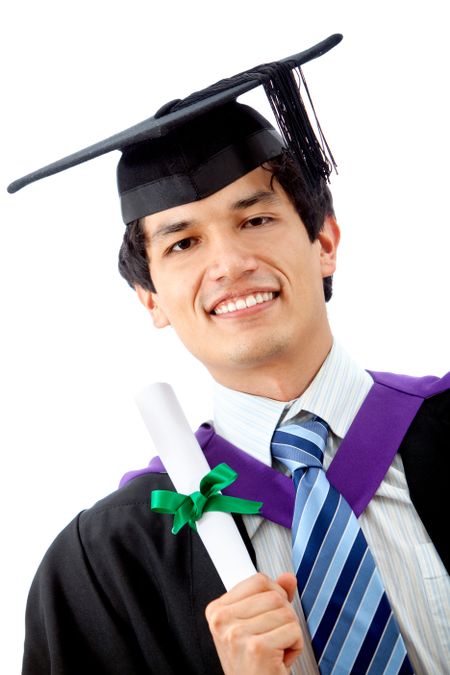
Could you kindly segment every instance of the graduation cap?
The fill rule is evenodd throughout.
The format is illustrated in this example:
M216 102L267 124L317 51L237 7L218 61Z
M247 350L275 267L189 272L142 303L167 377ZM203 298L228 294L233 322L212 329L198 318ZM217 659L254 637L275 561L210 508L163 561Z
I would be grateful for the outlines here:
M343 35L335 34L303 52L274 63L264 64L214 84L183 99L174 100L160 108L154 116L117 134L46 166L15 181L8 186L8 192L13 193L31 183L115 150L122 150L117 173L123 218L126 223L162 210L205 198L241 177L263 163L275 157L287 148L302 170L307 185L312 190L327 180L335 163L316 118L318 138L314 132L301 97L302 85L316 116L300 66L324 54L341 41ZM281 133L277 133L269 122L255 110L236 101L238 96L260 85L264 87Z

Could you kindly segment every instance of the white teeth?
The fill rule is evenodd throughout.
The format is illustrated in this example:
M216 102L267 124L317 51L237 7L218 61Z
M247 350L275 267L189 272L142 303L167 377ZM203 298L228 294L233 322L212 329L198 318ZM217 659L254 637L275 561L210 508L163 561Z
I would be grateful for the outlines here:
M252 307L258 304L271 300L275 297L273 292L265 292L261 293L256 293L255 295L251 294L245 297L239 298L234 301L230 301L227 303L222 304L215 308L214 313L217 315L244 309L248 307Z

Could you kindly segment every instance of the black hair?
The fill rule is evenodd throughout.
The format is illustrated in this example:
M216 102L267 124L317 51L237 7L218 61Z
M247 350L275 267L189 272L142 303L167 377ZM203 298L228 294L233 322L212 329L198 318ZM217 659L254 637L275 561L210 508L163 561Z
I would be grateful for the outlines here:
M266 162L263 166L272 173L271 184L275 178L291 200L304 224L311 242L315 241L324 224L325 218L329 215L334 215L332 196L325 179L321 179L313 191L307 184L297 164L288 151L284 150L278 157ZM149 262L146 250L146 237L143 225L143 219L136 219L127 224L119 254L119 272L133 289L137 284L148 291L156 292L151 276ZM325 301L330 300L332 293L332 276L323 279Z

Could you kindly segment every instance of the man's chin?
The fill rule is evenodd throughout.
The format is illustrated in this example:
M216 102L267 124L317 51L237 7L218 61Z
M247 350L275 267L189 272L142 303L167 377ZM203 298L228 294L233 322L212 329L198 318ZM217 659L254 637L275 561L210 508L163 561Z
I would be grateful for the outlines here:
M271 363L274 359L278 359L284 354L288 347L287 340L273 337L262 339L258 341L243 341L232 346L234 347L228 351L228 361L230 365L246 367L256 366L260 367L267 363Z

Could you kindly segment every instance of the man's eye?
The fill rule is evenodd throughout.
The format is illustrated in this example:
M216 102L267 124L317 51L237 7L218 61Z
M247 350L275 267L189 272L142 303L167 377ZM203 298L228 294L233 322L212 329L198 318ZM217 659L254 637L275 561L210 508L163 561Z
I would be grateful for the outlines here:
M193 241L192 238L184 238L176 243L172 246L170 247L170 251L183 251L189 249L192 245Z
M247 220L245 225L248 227L256 227L268 224L272 219L270 217L262 216L256 216L258 217L254 217Z

